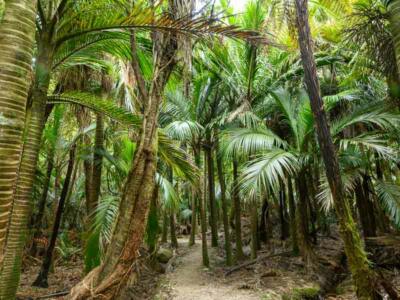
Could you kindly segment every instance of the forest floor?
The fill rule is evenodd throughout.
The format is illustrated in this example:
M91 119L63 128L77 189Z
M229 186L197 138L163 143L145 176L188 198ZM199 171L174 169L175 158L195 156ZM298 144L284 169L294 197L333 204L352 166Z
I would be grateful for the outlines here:
M223 250L219 248L209 248L210 264L210 268L204 268L201 264L202 260L201 241L197 240L195 245L191 247L187 247L187 239L181 239L180 242L179 254L174 269L161 277L159 286L159 292L154 296L154 300L253 300L269 300L282 299L282 296L290 292L296 288L312 288L316 285L311 278L298 270L298 265L294 262L289 263L287 257L278 254L266 262L262 260L250 266L241 268L227 276L226 272L231 269L225 268L222 254ZM289 269L278 268L278 264L283 264Z
M215 276L211 269L205 268L201 265L202 261L202 255L201 242L198 240L194 246L188 248L186 240L179 240L179 247L186 253L179 257L174 270L161 279L161 285L160 292L153 298L163 300L171 299L178 300L241 300L256 300L261 299L261 294L257 291L249 289L244 289L239 282L230 282ZM212 267L219 263L217 261L216 249L209 249L210 260Z
M293 292L315 290L316 284L316 276L307 271L300 257L292 256L289 252L290 248L288 243L272 239L259 251L257 260L253 261L248 258L235 267L227 268L224 263L223 237L221 234L219 248L209 248L210 268L203 268L202 263L202 255L201 240L196 240L196 245L188 247L188 235L179 239L179 248L174 251L174 256L164 269L164 275L157 271L148 263L144 254L142 262L138 264L139 281L136 285L129 288L123 299L132 300L261 300L299 299L290 297ZM49 275L49 288L45 289L30 287L39 272L40 260L25 259L24 267L17 299L22 300L55 299L59 300L64 298L57 293L66 293L81 279L83 262L78 255L67 261L58 260L55 268ZM319 245L316 249L319 255L328 258L334 257L342 247L339 239L335 238L321 237ZM326 295L325 299L353 300L355 297L349 274L336 289L335 293ZM400 272L396 269L387 274L387 278L391 278L394 286L400 288ZM249 255L249 246L244 246L245 253Z

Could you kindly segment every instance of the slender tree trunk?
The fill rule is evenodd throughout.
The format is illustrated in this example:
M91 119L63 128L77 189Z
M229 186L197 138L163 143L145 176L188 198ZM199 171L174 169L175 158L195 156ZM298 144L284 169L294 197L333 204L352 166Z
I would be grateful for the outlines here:
M195 244L195 240L197 229L197 215L196 194L194 190L192 191L191 200L191 208L192 212L191 219L191 229L189 241L189 246L193 246Z
M294 199L293 187L292 182L292 180L289 176L287 186L288 184L288 201L289 205L290 223L290 231L292 246L292 250L294 255L298 255L299 252L298 241L296 226L296 207Z
M279 192L279 209L280 213L281 231L281 240L285 240L288 236L288 225L287 221L286 204L286 197L284 185Z
M48 275L50 268L52 260L54 250L61 223L64 207L66 202L72 175L75 159L75 144L70 151L70 155L66 175L63 186L58 205L54 223L51 237L49 245L46 251L42 265L38 276L33 284L33 286L48 288Z
M47 198L51 180L51 175L53 170L54 164L54 152L52 148L48 154L47 160L48 159L46 175L43 185L43 189L40 200L38 209L38 213L34 221L33 229L34 235L33 242L31 250L31 254L35 257L37 254L37 243L34 241L41 236L41 232L42 222L44 214L47 201Z
M364 234L364 238L372 237L376 237L376 228L375 217L373 213L373 207L371 202L370 204L369 194L368 190L365 190L364 186L364 182L360 180L357 180L355 187L356 202L362 229Z
M251 258L253 259L257 258L258 242L258 210L257 203L252 203L250 208L251 228Z
M95 138L93 152L93 163L91 163L87 160L84 161L85 177L85 188L87 193L86 199L87 213L86 226L89 237L86 242L85 249L85 271L87 273L100 264L100 235L90 233L91 227L96 218L96 210L99 202L99 198L101 190L101 185L102 163L104 147L104 123L103 116L99 113L96 114L96 125Z
M149 252L151 255L155 253L157 249L157 243L159 235L159 219L158 206L159 190L159 186L157 185L154 190L152 199L151 200L149 215L147 224L146 235L146 241L149 248Z
M207 242L207 224L206 207L205 209L206 203L206 195L205 197L206 191L205 191L207 184L207 165L208 164L204 163L204 175L202 179L203 183L201 188L201 184L199 187L199 199L200 220L202 243L202 257L203 265L207 267L209 267L209 262ZM198 153L199 154L195 154L196 158L196 165L200 165L200 154Z
M221 191L221 200L222 212L224 232L225 241L226 265L231 266L233 262L232 255L232 250L230 233L229 228L228 206L226 196L226 186L224 173L223 168L223 161L221 156L218 159L219 145L217 140L215 149L217 160L217 169L218 175Z
M397 62L397 69L400 70L400 0L391 0L389 3L388 9L390 18L390 25L393 37L396 56ZM400 90L400 87L397 88Z
M211 247L218 247L218 230L217 209L215 195L215 188L214 167L213 152L211 147L211 143L212 142L208 141L208 145L205 149L205 157L207 165L208 190L209 205L210 215L211 239Z
M28 95L28 89L31 82L30 78L35 31L36 1L28 0L8 0L0 24L0 115L2 116L0 141L0 265L4 259L7 229L10 219L10 214L13 210L13 195L18 175L22 145L22 139L26 114L26 106ZM0 284L0 298L14 297L17 284L9 289L3 284L10 284L3 280ZM17 283L19 276L13 277Z
M261 215L260 220L261 218L260 224L260 228L259 230L260 234L260 238L262 242L266 243L269 238L268 230L267 223L268 225L269 211L269 206L268 199L269 198L265 197L261 210Z
M236 260L239 261L243 259L244 257L243 249L242 245L241 228L241 208L239 192L238 187L238 163L236 159L234 159L233 162L233 183L232 190L233 190L232 194L234 206L235 214L235 230L236 252Z
M320 92L315 61L313 54L312 42L308 20L308 15L307 0L296 0L297 25L303 66L305 73L305 81L310 98L311 106L315 121L316 129L323 159L325 164L326 172L332 194L341 235L343 240L346 254L354 283L356 288L356 292L359 299L374 299L378 298L376 291L376 282L374 274L370 269L368 260L361 241L360 236L352 217L348 203L345 198L345 193L341 179L338 160L336 152L331 136Z
M93 162L91 178L90 194L88 208L89 206L89 214L91 214L97 209L100 193L101 184L102 162L103 158L102 151L104 151L104 122L103 117L99 112L96 116L96 126L95 139L93 153Z
M161 243L167 243L168 235L168 215L166 211L164 211L163 214L163 221L162 236Z
M169 217L170 221L170 227L171 243L171 247L174 248L178 248L178 242L176 234L176 228L175 213L171 212Z
M299 174L297 179L298 193L298 201L296 209L296 216L297 234L299 249L302 256L307 265L310 266L312 262L316 260L316 255L313 249L310 241L308 223L309 225L309 219L307 207L307 200L308 194L306 178L303 170Z

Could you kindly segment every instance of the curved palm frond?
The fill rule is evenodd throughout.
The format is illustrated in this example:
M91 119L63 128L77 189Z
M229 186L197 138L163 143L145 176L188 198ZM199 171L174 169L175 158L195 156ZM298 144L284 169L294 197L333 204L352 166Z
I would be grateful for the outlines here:
M181 200L174 188L172 184L172 183L159 173L157 173L156 176L156 181L159 187L161 192L162 206L169 212L174 212L178 211Z
M249 129L243 129L227 130L221 133L222 137L221 150L223 154L227 157L240 157L244 156L247 157L257 153L264 152L277 148L286 146L286 142L284 141L271 131L265 128L251 128Z
M261 155L255 159L245 164L239 182L240 190L246 195L253 199L255 195L257 195L263 191L268 191L269 188L276 189L279 187L281 181L285 179L287 175L293 175L298 168L298 161L296 156L289 152L279 149L275 149Z
M76 104L87 107L97 112L102 113L119 122L130 127L137 129L141 127L141 119L127 110L123 108L119 107L113 102L109 100L105 100L95 95L89 93L77 92L70 92L59 95L52 95L48 96L48 103L53 104L59 103Z
M378 198L380 202L385 210L389 215L393 221L397 228L400 228L400 187L399 185L382 181L376 181L375 186Z
M186 121L175 121L167 125L164 129L164 131L167 135L173 139L178 140L184 142L189 142L199 137L204 130L203 126L202 126L198 123L194 121L188 121L190 120Z

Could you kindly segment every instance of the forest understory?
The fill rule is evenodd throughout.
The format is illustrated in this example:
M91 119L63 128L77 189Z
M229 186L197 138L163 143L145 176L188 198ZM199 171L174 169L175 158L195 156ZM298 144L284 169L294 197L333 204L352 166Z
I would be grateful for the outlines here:
M164 249L170 249L173 255L166 264L149 258L145 252L136 267L140 275L139 280L135 285L129 286L122 299L131 300L267 300L328 299L332 300L337 299L348 300L357 299L345 261L337 258L344 256L342 244L337 233L334 229L329 236L319 236L316 251L319 255L328 260L343 264L339 280L336 281L334 289L321 295L318 276L330 276L325 274L317 274L307 268L300 256L293 256L290 250L290 243L273 237L259 251L259 257L255 260L250 259L250 247L249 242L244 248L247 257L235 266L229 268L225 266L224 261L225 253L223 247L210 248L210 268L201 265L201 237L197 236L195 245L188 246L188 236L178 235L178 248L173 250L169 244L160 245ZM37 275L41 261L27 257L19 290L17 294L17 300L56 299L69 299L66 295L82 278L82 257L75 255L66 262L59 260L55 262L56 267L49 276L49 289L38 288L31 285ZM384 250L380 248L379 252L375 257L381 262L381 266L377 268L393 286L400 287L400 249L399 244L394 249ZM244 225L243 232L247 232L249 228ZM223 238L223 232L220 232L220 238Z

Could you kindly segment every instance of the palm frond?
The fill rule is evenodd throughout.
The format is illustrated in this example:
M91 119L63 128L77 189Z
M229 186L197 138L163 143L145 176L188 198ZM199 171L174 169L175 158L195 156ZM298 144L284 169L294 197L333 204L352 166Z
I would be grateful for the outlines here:
M391 183L382 181L376 181L375 185L375 189L379 200L385 210L389 215L397 228L400 228L400 186L396 184Z
M239 182L240 190L246 195L253 199L262 192L268 191L270 188L277 189L281 181L285 179L287 175L292 175L298 170L298 161L295 155L289 152L280 149L276 149L265 153L245 164Z
M89 93L77 92L69 92L59 95L52 95L48 96L48 103L54 104L58 103L73 104L84 106L88 108L97 112L102 113L119 122L123 124L136 129L141 127L141 118L135 115L123 108L119 107L113 102L109 100L105 100L99 97Z
M285 146L286 142L281 139L271 131L265 128L264 129L260 128L252 128L248 129L243 129L227 130L221 133L222 137L221 150L223 154L227 157L240 157L244 156L247 157L253 155L257 153L269 151L269 150Z

